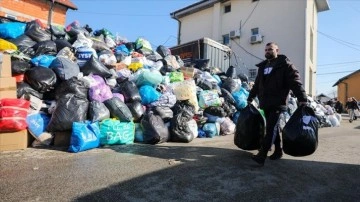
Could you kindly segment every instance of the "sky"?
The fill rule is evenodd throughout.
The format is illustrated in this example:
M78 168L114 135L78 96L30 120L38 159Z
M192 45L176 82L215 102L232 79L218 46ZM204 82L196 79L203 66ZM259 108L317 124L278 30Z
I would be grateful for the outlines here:
M68 10L66 24L67 25L76 20L83 26L87 24L94 30L98 30L104 28L109 30L115 35L125 38L129 41L135 41L138 37L142 37L149 41L155 48L160 45L170 47L176 45L177 41L178 22L170 17L170 13L197 2L197 0L71 0L79 8L76 11ZM336 97L336 87L331 87L337 80L355 71L360 69L360 36L360 25L359 21L360 17L360 0L328 0L330 6L330 10L318 13L318 45L317 49L318 59L316 90L316 95L323 93L331 97ZM281 1L289 1L287 0L278 0Z

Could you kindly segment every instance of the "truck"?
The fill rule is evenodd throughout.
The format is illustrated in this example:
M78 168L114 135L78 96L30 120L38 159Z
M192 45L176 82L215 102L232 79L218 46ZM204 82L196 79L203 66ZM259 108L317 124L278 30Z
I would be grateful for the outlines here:
M229 47L222 44L216 41L206 37L200 39L192 41L172 47L170 49L172 55L178 55L185 63L189 63L193 62L198 59L209 59L209 67L216 67L225 72L230 65L230 60L231 50Z

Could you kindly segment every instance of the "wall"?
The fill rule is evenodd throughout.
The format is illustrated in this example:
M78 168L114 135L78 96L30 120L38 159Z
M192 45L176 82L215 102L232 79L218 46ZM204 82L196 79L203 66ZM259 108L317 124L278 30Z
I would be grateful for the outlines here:
M338 91L338 100L339 100L343 103L345 103L347 101L347 97L355 97L359 102L360 100L360 92L359 88L360 84L360 73L358 73L352 76L348 79L338 84L337 93ZM344 83L347 83L347 96L346 93L346 84Z
M248 75L250 69L257 69L255 65L264 59L264 48L266 43L273 41L279 44L280 54L286 54L298 69L300 73L302 81L308 94L315 95L316 70L317 32L317 12L314 5L314 0L293 0L295 1L279 0L254 1L250 0L233 0L223 3L217 3L212 7L180 19L182 23L180 39L182 43L200 38L206 36L222 43L222 35L227 34L232 30L241 29L241 37L230 41L229 45L234 52L232 59L232 64L238 67L238 73L242 72ZM263 35L263 42L256 44L250 44L251 28L259 28L259 32ZM313 30L313 61L309 60L310 48L310 30ZM223 7L231 2L231 12L224 13ZM310 72L313 72L310 78Z
M10 14L14 16L17 16L17 20L22 21L30 21L35 19L39 19L46 25L48 20L48 15L50 7L50 2L45 0L0 0L1 5L0 10L0 16L5 16L5 14ZM55 24L64 26L66 21L66 14L67 8L58 4L56 4L54 8L53 13L52 23Z

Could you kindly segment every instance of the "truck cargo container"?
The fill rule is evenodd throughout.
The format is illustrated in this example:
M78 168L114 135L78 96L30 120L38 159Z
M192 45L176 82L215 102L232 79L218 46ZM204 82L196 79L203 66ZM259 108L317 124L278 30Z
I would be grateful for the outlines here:
M170 48L172 55L179 55L182 60L186 63L195 61L197 59L209 59L209 67L219 67L222 71L226 71L230 65L230 60L231 50L229 47L222 44L207 37L189 42L175 46Z

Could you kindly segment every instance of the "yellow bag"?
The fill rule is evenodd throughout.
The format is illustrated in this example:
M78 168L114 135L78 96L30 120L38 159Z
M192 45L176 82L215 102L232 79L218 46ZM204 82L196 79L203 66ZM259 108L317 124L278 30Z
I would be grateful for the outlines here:
M6 40L0 38L0 51L11 50L17 50L17 46L14 44Z

